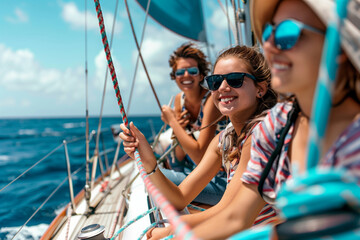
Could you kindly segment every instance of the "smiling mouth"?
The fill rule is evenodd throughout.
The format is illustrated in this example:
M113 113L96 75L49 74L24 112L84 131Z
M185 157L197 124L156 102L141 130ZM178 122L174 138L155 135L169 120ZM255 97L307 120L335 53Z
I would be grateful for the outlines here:
M193 81L188 80L186 81L181 82L182 85L188 85L193 84Z
M236 98L234 97L222 97L224 98L220 98L220 102L223 103L227 104L231 102Z
M276 70L280 71L289 69L290 67L290 65L288 64L277 63L273 63L272 66L273 69Z

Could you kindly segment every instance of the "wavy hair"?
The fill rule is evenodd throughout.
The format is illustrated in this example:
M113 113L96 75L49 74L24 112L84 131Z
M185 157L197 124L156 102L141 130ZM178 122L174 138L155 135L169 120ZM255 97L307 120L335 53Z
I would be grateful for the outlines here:
M205 54L197 47L196 47L194 43L189 42L189 43L182 44L181 46L176 49L170 57L169 62L170 67L172 68L172 72L170 74L171 79L175 80L175 72L177 68L177 62L179 58L190 58L194 59L197 63L198 64L199 72L202 76L207 76L210 70L210 64L207 60Z

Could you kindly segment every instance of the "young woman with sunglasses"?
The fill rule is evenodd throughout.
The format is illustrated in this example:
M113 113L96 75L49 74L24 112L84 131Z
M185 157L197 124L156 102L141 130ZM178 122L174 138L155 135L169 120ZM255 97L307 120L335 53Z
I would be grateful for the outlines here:
M225 128L226 124L219 122L217 125L216 120L222 116L209 98L210 93L200 85L209 71L209 65L203 52L192 43L186 43L177 48L170 57L169 64L172 69L170 76L175 81L181 92L176 95L174 103L174 110L170 107L166 105L162 107L162 120L171 127L176 138L180 145L175 148L175 154L169 163L174 170L182 172L184 171L188 173L199 163L211 140L216 134L216 130L220 131ZM194 132L205 126L209 126L199 132Z
M175 207L180 210L187 206L200 192L216 174L222 165L226 170L229 183L222 198L218 204L203 212L184 216L184 220L193 226L222 210L233 198L241 184L240 177L247 165L249 159L251 136L253 128L262 118L267 110L276 104L277 96L270 87L270 72L261 53L254 49L244 46L236 46L225 51L219 56L214 66L214 74L204 78L211 92L212 101L222 114L228 116L231 122L224 131L218 134L211 142L201 162L178 187L173 184L158 170L155 158L150 147L142 133L131 123L129 131L125 126L121 125L123 132L119 135L124 141L124 149L132 158L136 146L137 147L146 170L150 175L150 179ZM147 236L156 238L169 234L170 227L153 230ZM264 215L259 217L259 222L269 220L272 215Z
M324 42L325 25L331 18L331 14L335 11L332 0L253 0L251 10L253 24L256 36L261 37L265 55L271 69L272 77L271 84L274 90L286 94L290 93L294 94L292 98L278 104L272 109L261 123L257 125L252 136L251 158L246 170L242 176L243 183L234 199L224 211L198 226L194 230L196 236L203 238L222 239L251 226L258 213L266 203L273 204L282 185L287 181L291 179L293 174L305 172L306 168L306 156L309 133L310 118L318 76ZM319 167L329 167L344 168L349 174L353 174L360 184L360 76L360 59L353 58L356 50L360 53L360 45L357 38L348 36L360 36L359 26L347 20L347 28L341 30L347 33L341 37L349 37L352 44L342 46L343 53L338 60L339 66L327 130L324 138L322 156L319 162ZM285 139L276 157L274 163L269 165L269 173L264 175L267 164L273 156L282 137ZM349 51L350 47L356 47ZM287 124L289 129L285 131Z
M222 116L211 100L209 91L201 86L204 78L209 72L209 65L203 52L192 43L185 43L176 49L170 57L169 64L172 69L170 76L175 81L181 92L176 95L174 103L174 110L170 107L166 105L162 107L162 120L170 126L180 146L177 146L171 156L169 163L171 170L163 169L162 172L167 178L178 186L186 177L199 163L212 139L215 135L226 127L226 120L218 121ZM198 203L209 205L214 205L219 202L226 188L226 175L224 171L220 171L194 200ZM197 131L201 128L205 128L200 131Z

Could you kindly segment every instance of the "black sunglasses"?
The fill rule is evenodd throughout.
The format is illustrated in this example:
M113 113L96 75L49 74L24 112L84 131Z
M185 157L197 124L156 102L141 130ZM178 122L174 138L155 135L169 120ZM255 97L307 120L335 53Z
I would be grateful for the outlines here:
M217 74L211 75L204 78L207 84L207 88L212 91L214 91L218 90L224 80L226 80L228 85L231 87L235 88L239 88L242 86L244 79L245 76L255 81L257 81L255 77L252 75L247 73L237 72L232 72L234 73L223 74L225 75Z

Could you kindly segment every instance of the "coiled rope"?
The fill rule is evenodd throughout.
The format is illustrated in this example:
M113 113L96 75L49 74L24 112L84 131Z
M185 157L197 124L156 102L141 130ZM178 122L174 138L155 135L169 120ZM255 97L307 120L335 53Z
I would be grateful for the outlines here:
M153 184L152 184L145 171L138 151L136 150L134 155L140 174L143 179L147 189L158 205L164 212L170 221L172 225L175 229L176 234L182 239L197 239L192 232L189 226L181 220L179 215L176 210L167 200ZM112 78L113 83L115 92L122 117L125 126L128 126L128 121L123 104L119 88L115 70L113 64L109 47L106 35L104 22L100 4L98 0L94 0L96 10L99 23L100 31L108 64ZM139 51L140 57L141 55Z

